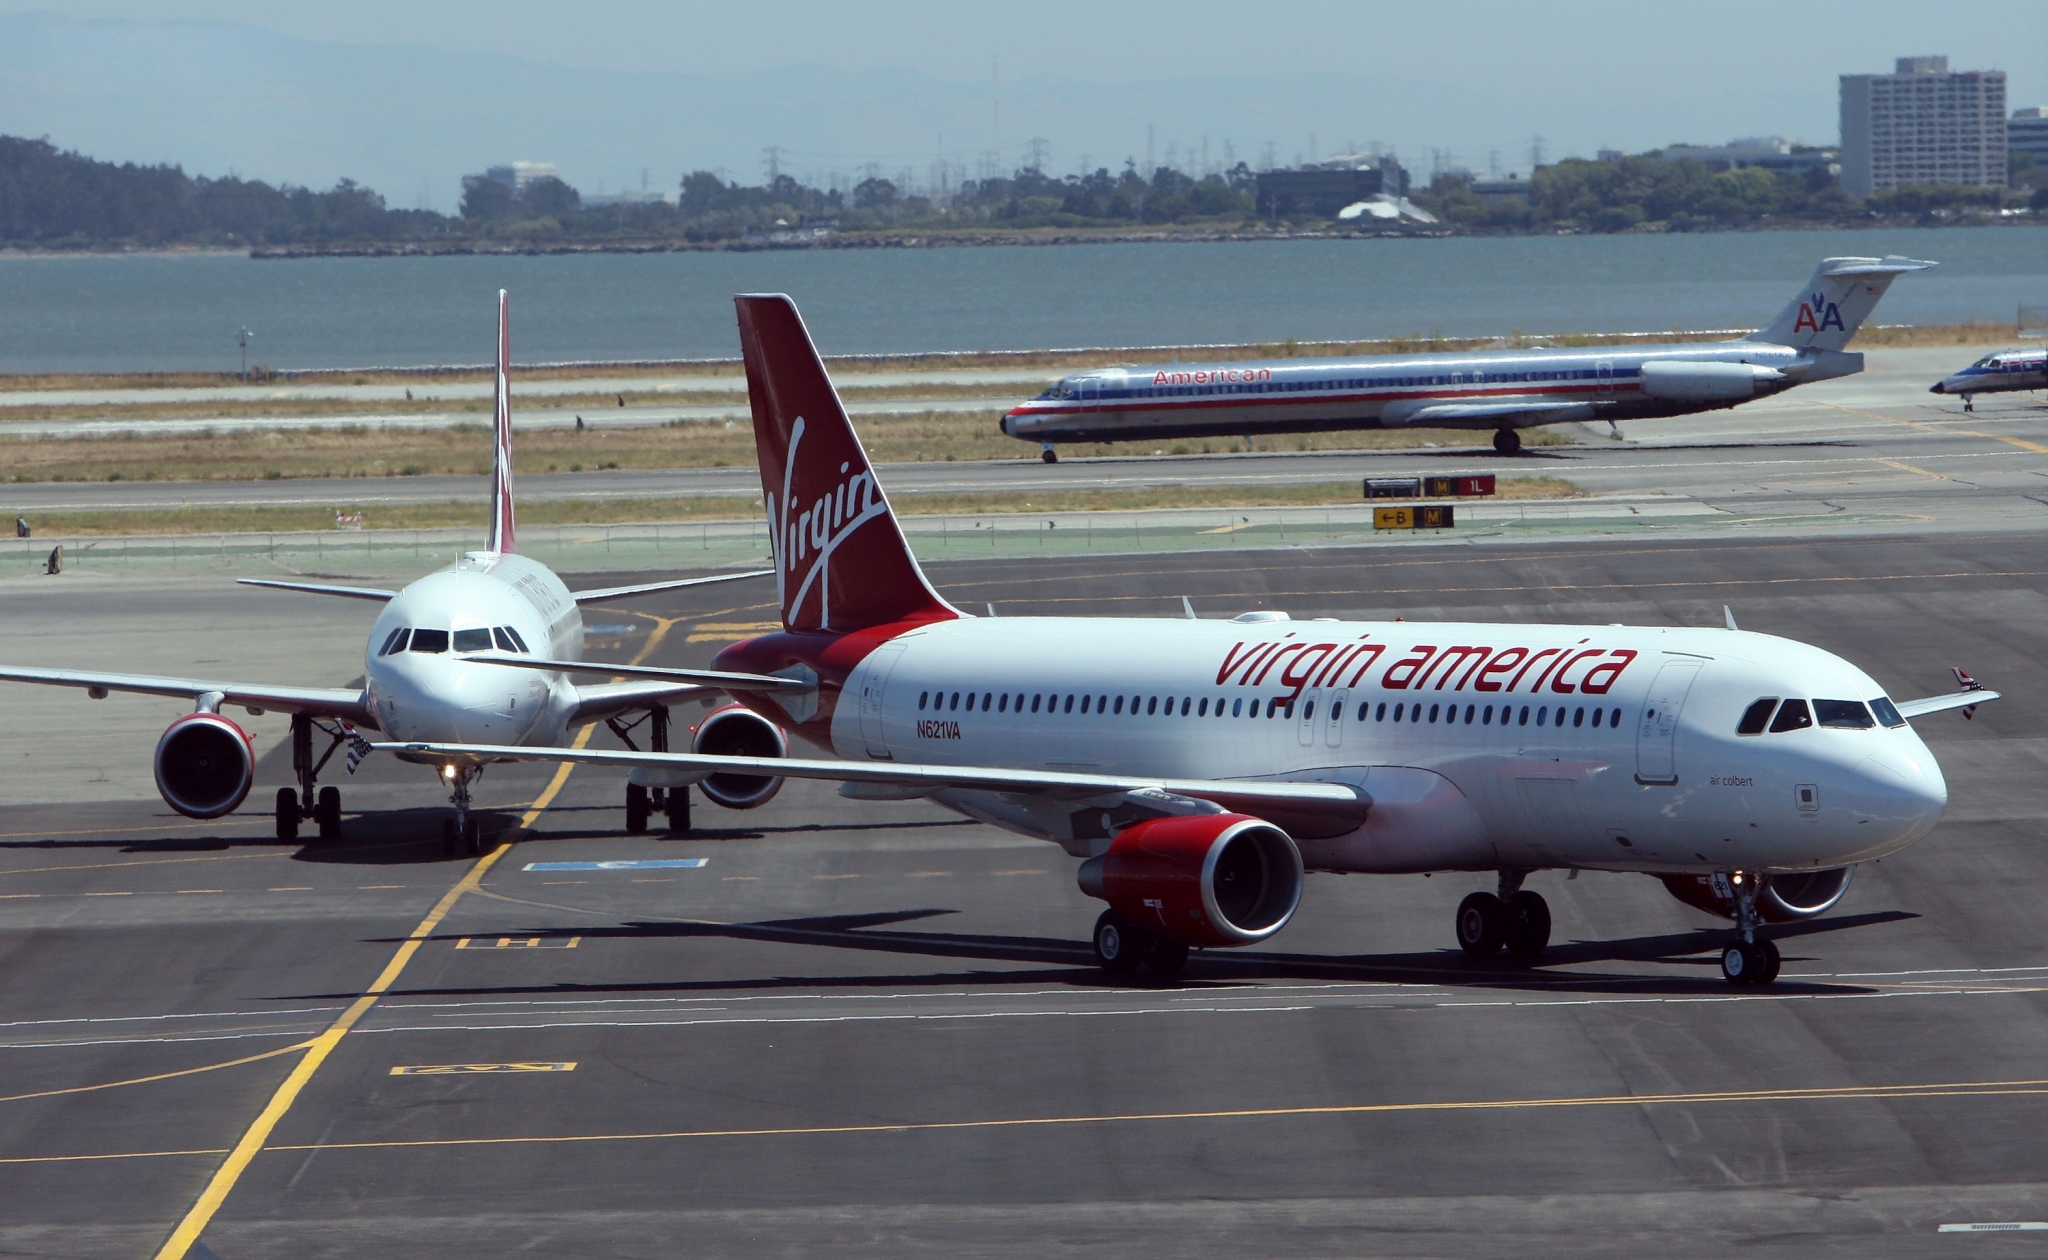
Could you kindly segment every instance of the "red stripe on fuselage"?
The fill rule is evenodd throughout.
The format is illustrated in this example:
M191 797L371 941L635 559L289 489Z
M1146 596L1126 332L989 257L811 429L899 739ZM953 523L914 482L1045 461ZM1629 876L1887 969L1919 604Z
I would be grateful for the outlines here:
M1595 397L1641 391L1638 382L1617 382L1607 391L1585 386L1561 387L1478 389L1450 392L1378 392L1295 395L1249 394L1187 399L1109 399L1085 406L1063 402L1046 405L1028 403L1011 410L1009 416L1045 416L1097 414L1108 412L1174 411L1232 407L1295 406L1317 403L1356 403L1410 399L1440 401L1455 401L1501 397L1570 396L1576 401L1581 396Z

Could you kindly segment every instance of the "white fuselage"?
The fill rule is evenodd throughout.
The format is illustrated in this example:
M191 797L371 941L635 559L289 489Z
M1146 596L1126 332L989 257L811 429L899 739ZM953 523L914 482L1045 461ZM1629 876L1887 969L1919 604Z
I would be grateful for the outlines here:
M923 626L882 644L850 676L831 727L833 747L843 757L1205 779L1270 778L1339 780L1360 786L1373 801L1367 823L1349 834L1300 842L1311 869L1359 871L1573 867L1663 871L1810 870L1870 860L1909 845L1935 826L1947 799L1941 772L1926 747L1864 672L1818 648L1766 635L1718 630L1500 624L971 618ZM987 793L945 792L935 799L971 815L1088 852L1092 844L1039 808ZM1743 714L1763 699L1850 702L1826 710L1838 724L1739 736Z
M521 745L566 744L568 719L576 704L574 687L559 673L468 662L459 658L470 654L531 655L557 660L581 659L583 626L579 608L561 580L542 563L515 554L469 553L455 564L413 582L386 604L369 637L365 662L366 697L382 729L391 740Z

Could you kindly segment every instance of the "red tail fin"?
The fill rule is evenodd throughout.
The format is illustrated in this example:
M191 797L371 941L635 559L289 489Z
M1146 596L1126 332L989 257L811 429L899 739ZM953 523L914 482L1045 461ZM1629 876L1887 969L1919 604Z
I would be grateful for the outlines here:
M785 629L849 631L897 621L950 619L961 615L932 590L918 567L791 299L780 295L742 295L735 299Z
M491 517L485 551L495 553L515 553L513 478L509 400L509 308L507 292L501 289L498 296L498 327L494 422L494 450Z

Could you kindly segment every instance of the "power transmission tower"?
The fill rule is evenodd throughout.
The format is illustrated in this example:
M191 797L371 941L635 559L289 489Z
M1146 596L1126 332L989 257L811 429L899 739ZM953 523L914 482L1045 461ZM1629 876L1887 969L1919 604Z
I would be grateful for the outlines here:
M1540 134L1532 137L1530 147L1530 155L1532 168L1543 166L1544 150L1544 139Z
M1030 157L1029 169L1038 174L1042 174L1044 161L1048 148L1049 142L1043 137L1034 136L1029 139Z
M780 157L787 151L780 146L771 145L764 148L765 166L769 183L773 183L780 177Z

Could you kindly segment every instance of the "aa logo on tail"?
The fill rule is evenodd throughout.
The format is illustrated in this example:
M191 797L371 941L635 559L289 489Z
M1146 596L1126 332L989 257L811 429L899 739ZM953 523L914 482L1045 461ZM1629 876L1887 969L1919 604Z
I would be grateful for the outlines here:
M1832 329L1847 331L1837 304L1825 300L1824 294L1815 291L1801 305L1793 332L1811 331L1817 333Z

